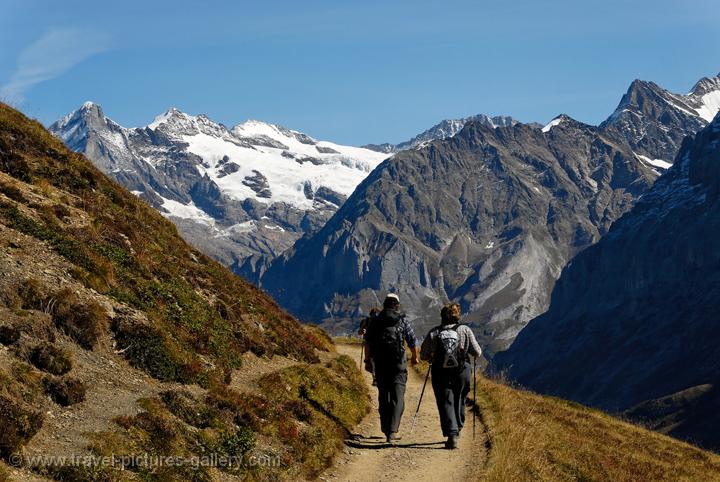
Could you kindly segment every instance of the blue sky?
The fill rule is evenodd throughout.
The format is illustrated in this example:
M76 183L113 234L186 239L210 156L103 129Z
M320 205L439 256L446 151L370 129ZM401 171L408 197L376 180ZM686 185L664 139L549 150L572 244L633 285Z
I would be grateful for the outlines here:
M620 0L408 1L244 1L124 0L119 2L0 0L0 96L47 124L90 99L102 105L108 115L125 126L145 125L171 105L231 125L252 118L281 124L322 139L351 144L403 141L442 119L482 113L511 115L522 121L546 122L561 111L587 123L597 123L610 114L634 77L650 80L677 92L687 92L698 78L720 73L720 3L716 0L658 0L646 1Z

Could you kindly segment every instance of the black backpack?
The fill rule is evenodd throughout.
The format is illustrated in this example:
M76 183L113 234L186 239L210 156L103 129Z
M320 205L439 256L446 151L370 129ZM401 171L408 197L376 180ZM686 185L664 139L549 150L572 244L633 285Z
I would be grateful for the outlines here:
M371 356L376 363L383 364L401 364L406 357L404 343L404 335L401 322L405 316L402 313L383 311L369 323L366 339Z
M459 345L459 335L457 331L458 324L446 325L435 328L436 332L434 339L433 360L433 366L440 367L447 369L451 369L460 368L464 363L464 357Z

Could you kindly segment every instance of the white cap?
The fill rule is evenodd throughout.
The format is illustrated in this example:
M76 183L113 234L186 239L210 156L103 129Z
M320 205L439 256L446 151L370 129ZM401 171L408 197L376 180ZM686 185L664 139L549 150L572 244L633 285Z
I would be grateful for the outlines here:
M386 296L386 300L389 299L394 299L399 305L400 301L399 297L397 294L391 293Z

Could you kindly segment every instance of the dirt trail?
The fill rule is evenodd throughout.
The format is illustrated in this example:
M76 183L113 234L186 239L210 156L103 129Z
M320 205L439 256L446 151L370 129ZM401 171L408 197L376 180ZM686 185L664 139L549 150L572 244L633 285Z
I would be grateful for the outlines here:
M392 445L386 444L380 428L377 406L377 390L371 386L372 410L355 430L356 435L349 440L343 454L338 459L334 467L330 468L320 479L330 481L374 482L379 481L413 481L478 480L485 463L485 433L479 419L477 423L476 440L472 441L472 418L469 412L458 450L451 451L444 449L444 439L441 432L434 394L429 380L414 431L410 433L412 419L416 409L423 383L425 378L410 368L405 399L406 407L400 429L401 440ZM359 365L360 359L360 347L356 345L338 345L338 352L351 356ZM364 371L368 385L372 382L370 375Z

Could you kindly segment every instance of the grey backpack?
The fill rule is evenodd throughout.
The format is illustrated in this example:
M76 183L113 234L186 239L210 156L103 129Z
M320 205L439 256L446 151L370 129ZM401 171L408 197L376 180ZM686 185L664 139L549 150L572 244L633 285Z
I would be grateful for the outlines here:
M457 330L458 324L438 327L435 339L433 362L434 366L440 366L443 368L459 368L462 364L459 342L459 336Z

